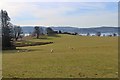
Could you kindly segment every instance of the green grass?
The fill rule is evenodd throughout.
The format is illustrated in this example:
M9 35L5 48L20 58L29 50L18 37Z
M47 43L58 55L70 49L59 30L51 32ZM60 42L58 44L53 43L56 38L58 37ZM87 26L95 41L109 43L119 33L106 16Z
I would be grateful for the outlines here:
M91 37L83 36L63 35L59 35L62 37L50 37L50 38L46 40L44 39L29 39L29 41L51 41L55 43L51 44L37 46L19 47L16 49L20 49L18 53L18 50L13 50L3 51L3 77L7 77L30 78L55 78L79 78L83 77L88 78L115 78L119 76L117 75L118 69L118 38L116 37L97 37L95 36ZM51 49L53 49L53 53L51 53Z

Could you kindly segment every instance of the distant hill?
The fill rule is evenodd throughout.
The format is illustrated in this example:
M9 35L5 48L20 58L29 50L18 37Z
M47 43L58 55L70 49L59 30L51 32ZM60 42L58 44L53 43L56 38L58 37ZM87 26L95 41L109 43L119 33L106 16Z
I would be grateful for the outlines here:
M70 27L65 27L59 26L61 27L50 27L54 30L57 31L61 30L63 32L72 32L70 33L76 32L80 34L80 33L84 33L82 34L87 33L94 33L98 32L105 33L118 33L118 27L103 27L89 28L84 28ZM24 33L32 33L34 29L34 27L32 26L21 26L23 30ZM46 27L43 26L42 28L44 29L45 32ZM120 28L119 29L120 31Z
M118 31L118 27L103 27L89 28L81 28L67 27L62 28L64 27L52 27L53 29L58 31L59 30L63 31L64 32L71 32L84 33L94 33L98 32L105 33L117 33Z

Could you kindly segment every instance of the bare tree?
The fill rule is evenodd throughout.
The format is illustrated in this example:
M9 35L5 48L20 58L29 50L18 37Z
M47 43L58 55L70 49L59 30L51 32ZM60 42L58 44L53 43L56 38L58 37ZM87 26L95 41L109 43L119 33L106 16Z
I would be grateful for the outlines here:
M35 33L37 40L39 38L40 32L40 28L37 26L35 26L34 29L34 35Z
M40 35L43 35L44 33L44 31L42 27L39 27Z
M96 35L97 36L101 36L101 32L97 32Z
M14 26L14 37L17 42L18 38L20 38L22 33L23 33L22 28L19 26Z
M90 33L87 33L87 36L90 36Z

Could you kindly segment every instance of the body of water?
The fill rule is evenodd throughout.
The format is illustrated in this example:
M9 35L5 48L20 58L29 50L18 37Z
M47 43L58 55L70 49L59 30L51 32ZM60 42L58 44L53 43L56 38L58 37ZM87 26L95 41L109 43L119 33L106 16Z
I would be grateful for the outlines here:
M101 33L101 36L107 36L112 35L112 37L114 33L106 33ZM87 33L82 33L78 35L87 36ZM90 36L95 36L97 34L95 33L90 33ZM116 36L118 36L118 33L116 33L115 32Z
M113 33L101 33L101 36L107 36L112 35L113 37ZM82 33L78 35L87 36L87 33ZM97 34L95 33L90 33L90 36L95 36ZM29 33L25 33L24 36L30 36L30 34ZM118 33L114 33L116 34L117 37L118 35Z

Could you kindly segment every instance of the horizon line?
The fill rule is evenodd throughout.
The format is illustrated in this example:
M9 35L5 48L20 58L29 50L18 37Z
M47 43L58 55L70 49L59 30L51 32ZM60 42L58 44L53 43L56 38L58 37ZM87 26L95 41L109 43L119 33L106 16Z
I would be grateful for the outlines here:
M101 26L94 26L90 27L92 26L86 27L82 27L76 26L64 25L57 25L59 26L54 25L50 26L40 25L18 25L21 27L27 27L25 26L33 27L37 26L42 27L68 27L81 28L90 28L103 27L120 27L118 26L107 26L103 25Z

